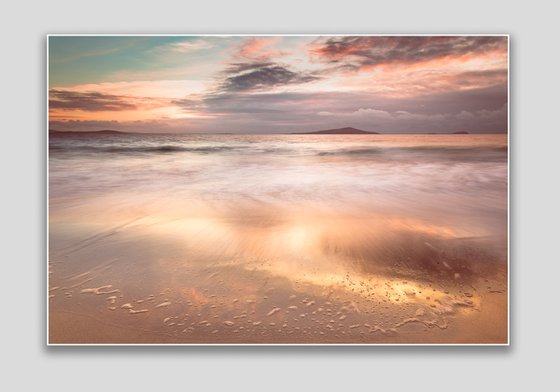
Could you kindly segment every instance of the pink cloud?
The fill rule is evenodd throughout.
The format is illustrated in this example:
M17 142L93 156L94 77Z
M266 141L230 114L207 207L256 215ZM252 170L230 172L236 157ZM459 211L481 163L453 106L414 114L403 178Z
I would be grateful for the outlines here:
M274 57L281 57L287 54L287 52L272 48L273 46L279 43L283 38L276 36L278 37L257 37L248 39L244 41L236 47L235 57L241 60L245 60L266 61Z

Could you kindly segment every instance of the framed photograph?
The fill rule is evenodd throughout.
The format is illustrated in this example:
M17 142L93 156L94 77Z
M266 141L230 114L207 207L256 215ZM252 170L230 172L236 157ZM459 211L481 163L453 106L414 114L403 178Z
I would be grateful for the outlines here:
M51 345L509 345L509 35L49 35L47 52L48 206L47 342Z

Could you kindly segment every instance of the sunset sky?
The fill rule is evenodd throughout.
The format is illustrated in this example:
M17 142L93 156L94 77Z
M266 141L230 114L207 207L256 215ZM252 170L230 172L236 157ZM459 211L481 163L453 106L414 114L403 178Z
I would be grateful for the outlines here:
M507 131L508 60L506 36L209 36L191 37L151 36L124 36L74 37L50 36L49 41L49 128L57 130L90 131L108 129L136 132L199 132L268 133L301 132L350 126L365 130L392 133L452 132L463 131L478 133Z

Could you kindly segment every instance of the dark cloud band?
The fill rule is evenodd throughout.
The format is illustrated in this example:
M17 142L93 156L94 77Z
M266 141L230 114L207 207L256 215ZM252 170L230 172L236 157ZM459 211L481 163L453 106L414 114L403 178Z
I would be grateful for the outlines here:
M349 68L355 68L365 66L375 66L399 63L418 63L453 56L461 56L479 54L497 50L507 52L507 37L495 36L458 36L404 37L385 37L377 36L371 37L357 36L333 38L317 41L310 53L323 62L338 63Z
M256 62L252 63L246 63L232 64L225 72L225 77L221 84L221 90L229 92L235 92L256 90L285 85L298 84L307 83L319 79L318 77L293 71L282 65L271 62Z
M52 109L79 110L91 112L102 111L119 111L136 109L136 105L126 101L126 97L95 92L88 92L84 93L54 89L49 90L49 108Z

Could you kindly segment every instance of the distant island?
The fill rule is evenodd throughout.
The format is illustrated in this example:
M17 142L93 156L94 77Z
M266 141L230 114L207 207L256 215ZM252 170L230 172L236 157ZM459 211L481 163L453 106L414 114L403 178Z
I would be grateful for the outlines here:
M289 134L303 135L308 134L346 135L355 134L371 134L373 135L382 134L381 132L367 131L351 127L305 132L294 132ZM89 131L62 131L51 129L49 129L49 135L115 135L136 134L133 132L129 132L105 129L107 130ZM421 133L396 133L392 135L405 134L415 134L419 135L423 134L432 135L451 135L456 134L458 135L471 134L466 131L456 131L458 132L438 133L433 132ZM223 132L212 133L215 134L232 135L235 133Z
M108 134L126 134L129 132L125 132L113 130L109 130L89 131L61 131L50 129L49 130L49 134L90 134L88 135L95 134L99 134L103 135Z
M366 131L350 127L347 127L343 128L325 130L308 132L302 132L290 133L293 134L379 134L379 132L374 132Z

